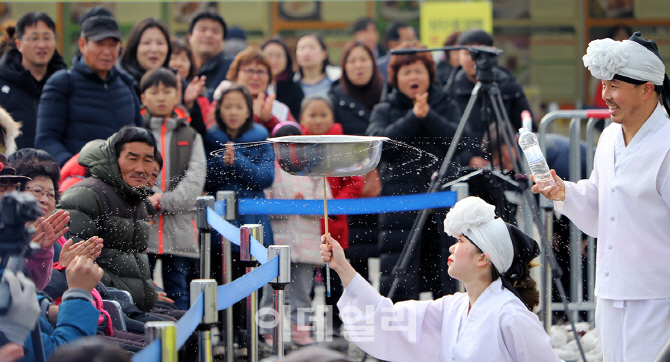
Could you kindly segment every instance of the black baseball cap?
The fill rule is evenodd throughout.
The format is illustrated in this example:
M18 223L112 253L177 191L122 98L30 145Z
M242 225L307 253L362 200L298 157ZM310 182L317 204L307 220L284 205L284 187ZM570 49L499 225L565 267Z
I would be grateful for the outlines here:
M106 16L92 16L84 21L81 27L81 36L92 41L99 41L108 38L113 38L121 42L121 36L118 25L114 18Z

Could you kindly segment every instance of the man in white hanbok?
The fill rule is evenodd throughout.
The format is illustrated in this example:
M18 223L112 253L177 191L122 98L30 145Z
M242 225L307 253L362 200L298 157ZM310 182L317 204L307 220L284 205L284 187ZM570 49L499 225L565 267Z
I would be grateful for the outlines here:
M445 221L445 231L459 240L449 249L449 275L463 282L467 292L446 296L434 301L406 301L393 304L391 300L383 297L354 270L346 260L341 247L331 236L321 238L329 243L321 246L321 256L339 275L346 289L338 304L342 318L352 340L362 349L378 359L402 362L429 361L472 361L547 362L560 361L552 349L549 337L542 328L538 318L531 311L539 302L539 293L529 273L530 261L540 253L537 243L518 229L495 217L495 207L476 197L469 197L460 201L450 210Z
M670 273L670 124L664 108L670 113L670 80L665 73L665 67L655 43L642 39L638 31L630 39L619 42L609 39L591 41L583 59L593 76L602 81L602 98L607 103L613 123L602 132L595 155L594 169L589 179L575 183L564 182L551 171L557 185L541 190L534 184L533 191L555 201L555 209L568 217L585 233L598 238L595 294L598 298L596 309L596 324L604 355L604 362L620 362L653 361L670 337L670 291L668 280Z

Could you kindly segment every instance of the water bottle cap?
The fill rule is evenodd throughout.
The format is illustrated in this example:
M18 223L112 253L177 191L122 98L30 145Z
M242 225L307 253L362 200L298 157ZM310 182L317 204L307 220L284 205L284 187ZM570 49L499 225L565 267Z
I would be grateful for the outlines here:
M524 128L520 128L519 130L519 134L523 134L524 133L529 132L528 128L522 127Z

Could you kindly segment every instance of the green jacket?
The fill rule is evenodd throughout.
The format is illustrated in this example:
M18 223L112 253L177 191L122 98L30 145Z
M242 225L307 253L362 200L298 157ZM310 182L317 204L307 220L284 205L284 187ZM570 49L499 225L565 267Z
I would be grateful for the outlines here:
M97 140L87 143L79 153L79 164L89 168L92 176L67 189L60 200L60 208L69 212L71 221L70 232L75 243L96 236L102 238L104 247L96 261L105 272L102 281L106 286L126 290L132 295L135 305L143 311L149 311L155 304L157 297L156 288L151 278L148 258L146 253L150 227L146 208L143 201L152 191L145 189L140 190L130 187L122 178L113 144L115 135L106 140Z

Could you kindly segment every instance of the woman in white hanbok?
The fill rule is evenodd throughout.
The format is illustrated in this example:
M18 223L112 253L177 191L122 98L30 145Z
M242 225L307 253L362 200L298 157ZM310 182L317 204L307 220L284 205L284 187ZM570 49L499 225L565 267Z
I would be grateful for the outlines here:
M532 309L539 304L539 293L529 273L530 261L539 254L538 243L516 228L495 217L495 207L476 197L469 197L456 203L445 219L445 231L459 240L451 247L448 262L450 276L463 282L467 292L449 295L433 301L407 301L393 304L391 300L383 297L354 270L346 260L341 246L331 236L323 236L321 240L329 242L321 246L321 254L324 262L330 262L330 267L338 273L346 289L338 304L342 318L352 340L362 349L377 359L392 361L513 361L542 362L560 361L551 347L550 340Z

